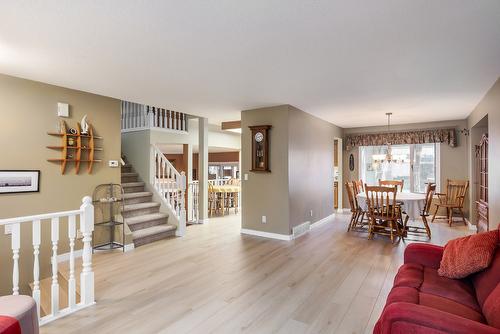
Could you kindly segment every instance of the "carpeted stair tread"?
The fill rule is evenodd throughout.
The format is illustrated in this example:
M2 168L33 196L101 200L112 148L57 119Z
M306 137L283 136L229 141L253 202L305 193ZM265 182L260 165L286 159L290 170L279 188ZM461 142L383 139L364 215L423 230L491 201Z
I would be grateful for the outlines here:
M164 225L159 225L139 230L132 232L133 240L147 237L158 234L173 231L177 228L175 226L166 224L162 224Z
M122 187L126 188L127 187L138 187L143 186L146 184L143 182L130 182L128 183L122 183Z
M144 203L141 203L125 205L124 206L122 211L124 212L137 210L150 208L159 207L160 205L160 203L154 202L148 202Z
M134 172L122 172L121 175L123 177L138 176L138 173Z
M133 198L146 197L154 195L150 192L135 192L133 193L127 193L123 194L123 198L126 199L131 199Z
M152 214L149 214L138 216L127 218L126 217L126 222L128 225L132 225L155 220L168 218L168 214L164 213L156 213Z

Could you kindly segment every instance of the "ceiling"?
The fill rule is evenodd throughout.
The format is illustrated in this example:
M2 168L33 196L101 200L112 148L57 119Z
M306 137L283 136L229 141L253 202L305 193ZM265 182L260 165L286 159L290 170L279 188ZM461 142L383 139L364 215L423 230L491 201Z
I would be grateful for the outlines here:
M349 127L386 124L385 112L394 112L393 124L465 118L500 74L500 1L496 0L399 0L227 0L143 1L121 0L95 1L0 1L0 72L127 100L155 105L209 118L210 123L240 119L240 110L287 103L343 127Z

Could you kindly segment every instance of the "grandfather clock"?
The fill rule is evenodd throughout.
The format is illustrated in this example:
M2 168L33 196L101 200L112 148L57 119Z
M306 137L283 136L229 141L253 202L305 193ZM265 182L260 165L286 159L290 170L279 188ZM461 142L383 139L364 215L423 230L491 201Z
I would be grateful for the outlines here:
M271 127L270 125L262 125L260 126L248 126L251 130L252 138L252 167L251 171L258 172L270 172L269 165L269 141L268 132Z

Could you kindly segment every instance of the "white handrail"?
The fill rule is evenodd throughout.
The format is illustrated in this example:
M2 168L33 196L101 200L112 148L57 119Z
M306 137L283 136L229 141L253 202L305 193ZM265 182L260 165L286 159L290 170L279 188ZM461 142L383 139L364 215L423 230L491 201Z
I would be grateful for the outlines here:
M94 304L94 274L92 270L92 234L94 227L94 210L91 197L87 196L82 199L82 204L78 210L67 211L11 218L0 220L0 225L5 225L5 229L10 228L11 234L11 247L13 255L12 284L13 295L19 295L19 270L21 235L21 224L32 223L32 238L34 263L33 268L33 290L32 295L36 302L38 311L39 323L43 325L64 316ZM50 220L51 237L50 241L52 246L51 263L52 284L51 289L51 313L40 318L40 262L41 226L44 220ZM68 236L70 248L70 272L68 298L68 307L64 309L59 309L59 291L57 254L59 238L59 231L62 217L67 217L68 229ZM74 273L75 254L74 249L76 233L76 216L79 216L79 229L83 237L83 267L80 278L80 290L81 302L76 305L76 293Z
M150 129L156 129L183 134L187 134L187 115L183 113L173 111L125 101L121 101L121 126L122 132L136 131Z
M0 219L0 226L9 224L18 223L29 222L29 221L49 219L54 218L61 217L65 217L79 214L82 211L78 210L71 210L69 211L65 211L53 213L50 213L35 215L19 217L4 219Z
M159 148L154 145L151 145L152 159L151 163L152 169L151 179L150 182L154 189L160 197L162 201L172 212L178 220L178 224L176 232L176 236L182 236L185 234L186 226L186 212L185 203L186 181L186 177L184 172L179 173L171 163L166 158Z

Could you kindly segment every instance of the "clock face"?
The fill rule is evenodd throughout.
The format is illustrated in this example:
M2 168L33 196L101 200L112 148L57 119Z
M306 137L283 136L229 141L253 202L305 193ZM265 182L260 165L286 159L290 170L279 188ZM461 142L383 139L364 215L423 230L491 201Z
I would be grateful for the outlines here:
M262 141L264 137L262 133L261 132L257 132L255 135L255 137L254 137L256 142L260 142Z

